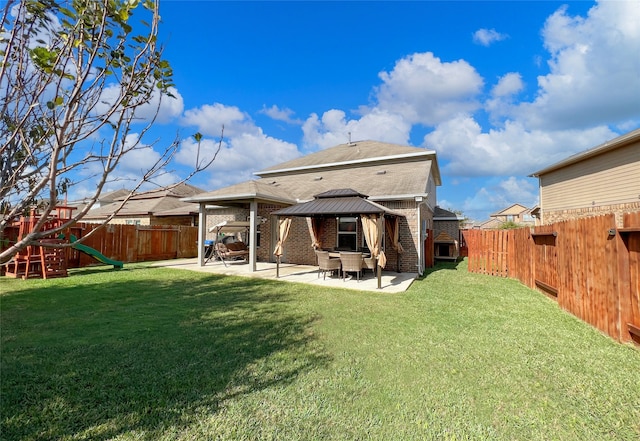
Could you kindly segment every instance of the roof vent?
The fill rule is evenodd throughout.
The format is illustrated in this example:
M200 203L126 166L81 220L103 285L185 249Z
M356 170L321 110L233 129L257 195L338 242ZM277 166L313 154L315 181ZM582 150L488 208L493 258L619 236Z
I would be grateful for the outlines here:
M379 170L381 171L377 171L376 174L379 175L383 175L387 173L387 171L385 170Z
M350 146L354 146L357 144L354 142L352 142L351 137L351 132L348 132L348 144L346 144Z
M315 181L319 181L323 179L322 176L317 176L319 177L315 177L314 180Z

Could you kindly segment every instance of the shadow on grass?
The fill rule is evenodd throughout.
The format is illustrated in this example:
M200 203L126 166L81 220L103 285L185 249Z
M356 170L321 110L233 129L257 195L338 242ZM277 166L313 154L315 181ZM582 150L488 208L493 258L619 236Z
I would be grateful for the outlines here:
M451 261L436 261L434 266L430 268L426 268L423 274L423 276L419 279L423 279L436 272L441 271L454 271L467 270L467 265L466 260L462 259L463 260Z
M109 439L125 433L137 433L147 439L156 439L168 428L179 431L203 414L214 414L228 399L292 381L302 373L326 364L327 359L311 331L314 316L290 309L289 294L280 284L254 279L212 276L193 277L191 273L175 272L177 279L159 278L120 280L121 272L101 275L107 282L99 283L86 275L94 270L88 270L86 274L80 273L72 286L59 285L17 292L2 299L1 433L3 439Z

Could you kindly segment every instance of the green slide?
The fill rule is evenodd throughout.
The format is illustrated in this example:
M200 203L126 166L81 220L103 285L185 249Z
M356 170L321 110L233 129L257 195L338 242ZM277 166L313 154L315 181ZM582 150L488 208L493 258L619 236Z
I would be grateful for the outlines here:
M123 268L123 262L110 259L105 256L98 251L92 248L87 246L80 243L74 243L78 240L72 233L70 236L70 240L72 244L72 248L76 249L89 255L101 262L109 265L113 265L117 269ZM61 234L62 238L65 237Z

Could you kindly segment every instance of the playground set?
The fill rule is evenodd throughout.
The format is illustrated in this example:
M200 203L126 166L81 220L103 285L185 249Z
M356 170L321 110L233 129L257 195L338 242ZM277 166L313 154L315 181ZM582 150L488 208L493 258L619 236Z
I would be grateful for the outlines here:
M123 262L110 259L103 255L98 251L90 247L77 243L77 238L68 232L40 240L40 245L30 245L16 254L6 267L4 276L23 279L32 278L41 278L45 279L68 276L67 265L67 247L61 246L70 242L72 248L89 255L100 262L111 265L118 269L123 268ZM71 219L71 214L75 207L57 206L46 220L42 230L58 228L66 222ZM33 211L29 217L23 216L12 225L18 229L17 242L30 233L41 218Z

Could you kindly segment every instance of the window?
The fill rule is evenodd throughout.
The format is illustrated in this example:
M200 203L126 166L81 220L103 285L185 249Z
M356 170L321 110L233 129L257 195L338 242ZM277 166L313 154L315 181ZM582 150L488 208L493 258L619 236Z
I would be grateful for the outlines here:
M350 250L355 251L357 248L357 218L353 217L340 217L338 220L337 248L340 250Z

